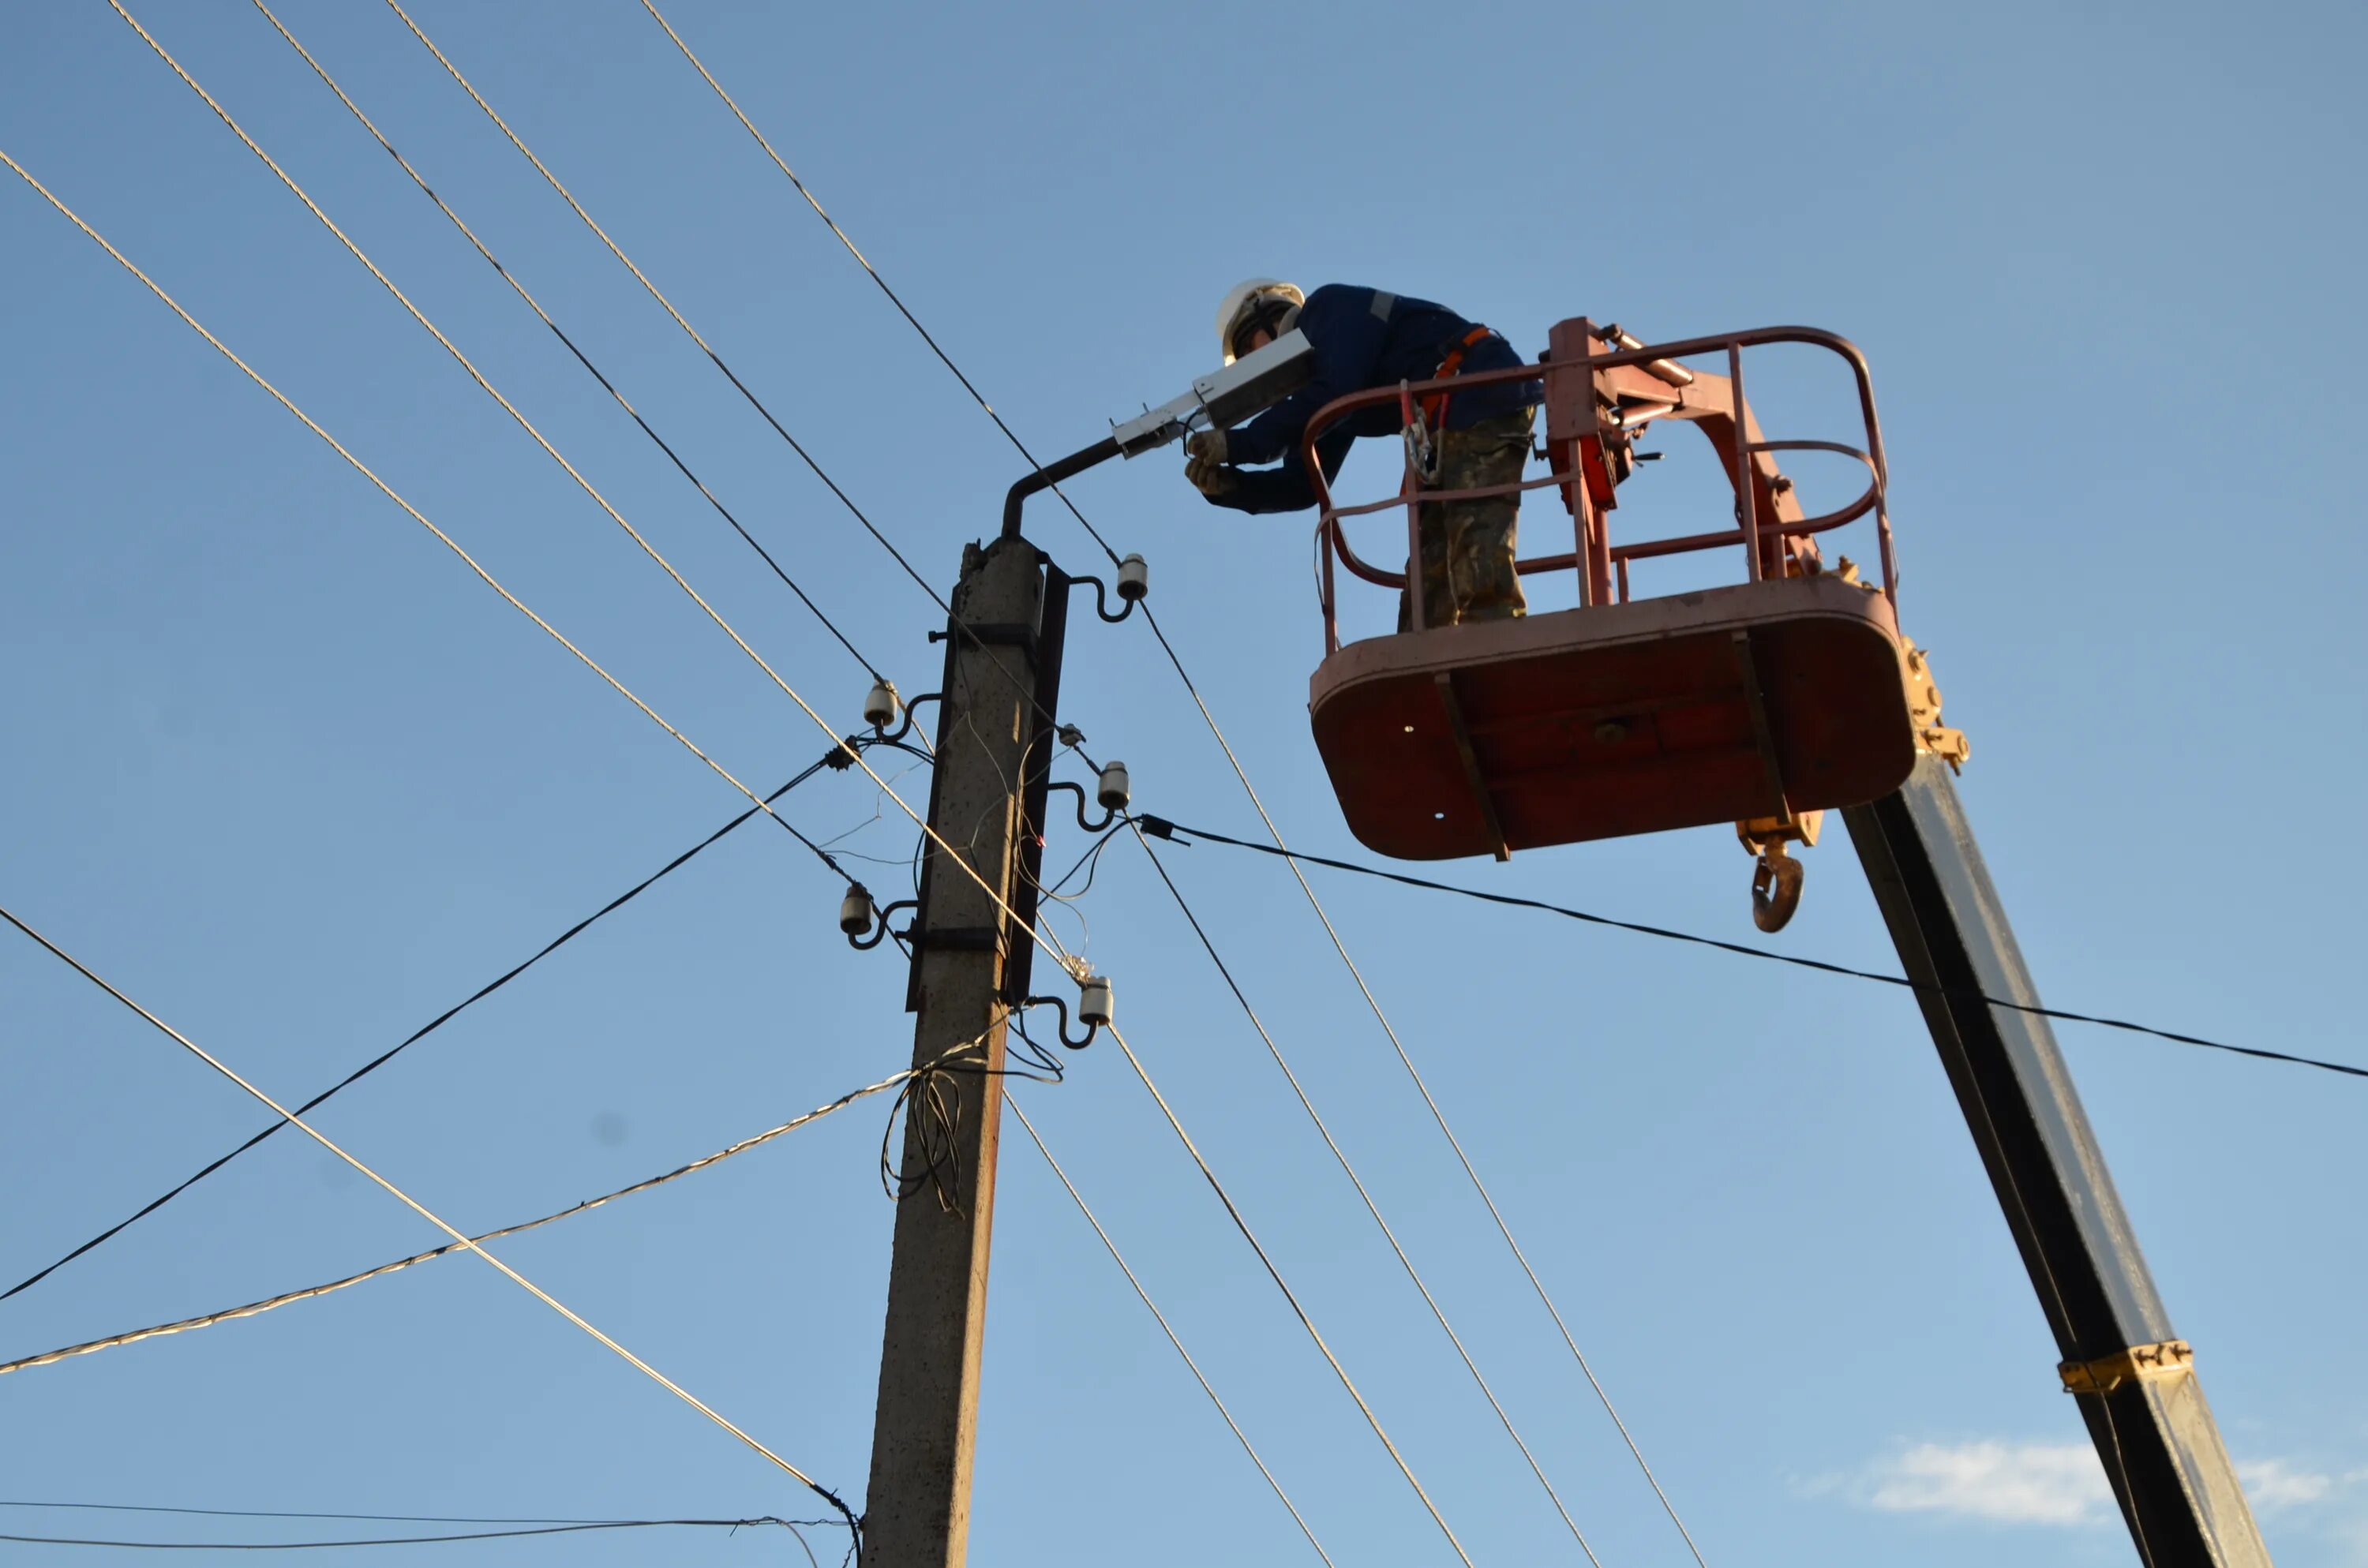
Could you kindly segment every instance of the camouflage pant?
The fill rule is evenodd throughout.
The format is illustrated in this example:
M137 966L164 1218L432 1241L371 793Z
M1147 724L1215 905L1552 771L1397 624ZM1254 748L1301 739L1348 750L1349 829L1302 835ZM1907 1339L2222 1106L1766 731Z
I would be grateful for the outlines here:
M1424 619L1427 630L1468 621L1509 619L1526 614L1526 602L1515 571L1519 495L1506 494L1490 498L1420 504L1417 521ZM1530 454L1533 409L1524 409L1437 436L1437 476L1423 483L1424 490L1465 490L1519 483ZM1410 629L1408 603L1402 594L1398 630Z

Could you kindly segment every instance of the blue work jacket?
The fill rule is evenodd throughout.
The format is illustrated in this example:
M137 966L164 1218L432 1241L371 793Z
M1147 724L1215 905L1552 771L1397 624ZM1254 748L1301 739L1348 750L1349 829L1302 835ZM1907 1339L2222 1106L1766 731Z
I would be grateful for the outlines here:
M1228 434L1228 460L1243 466L1280 462L1280 467L1241 471L1235 489L1210 499L1212 504L1249 513L1286 512L1313 506L1316 498L1304 469L1301 441L1311 416L1325 404L1349 392L1436 377L1441 360L1475 325L1442 305L1357 286L1333 284L1317 288L1305 301L1295 325L1310 343L1315 358L1314 378L1306 387ZM1543 383L1531 380L1458 391L1450 398L1445 426L1454 430L1540 403ZM1360 412L1332 426L1316 442L1316 453L1327 480L1337 474L1357 436L1395 437L1401 430L1401 412L1394 403ZM1489 337L1467 350L1458 374L1514 367L1524 362L1502 337Z

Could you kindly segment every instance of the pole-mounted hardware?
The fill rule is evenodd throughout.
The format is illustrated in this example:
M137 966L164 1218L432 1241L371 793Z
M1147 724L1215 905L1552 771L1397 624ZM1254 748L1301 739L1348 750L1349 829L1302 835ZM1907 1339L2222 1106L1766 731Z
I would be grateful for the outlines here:
M1314 377L1314 346L1296 329L1210 374L1196 378L1187 392L1125 423L1113 425L1111 440L1119 453L1130 459L1163 447L1196 427L1228 427L1258 414L1304 387Z
M1079 1019L1090 1028L1109 1027L1114 1019L1114 999L1111 981L1108 977L1089 974L1080 980Z
M1136 604L1147 596L1149 585L1147 562L1139 552L1131 552L1121 560L1118 566L1116 592L1122 605L1114 615L1108 608L1105 585L1100 578L1088 575L1071 576L1068 581L1071 589L1090 583L1096 593L1096 613L1104 621L1114 624L1128 619Z
M1035 469L1013 485L1008 494L1003 517L1003 538L1019 538L1025 499L1114 457L1133 458L1164 447L1196 427L1229 427L1273 405L1308 383L1314 373L1314 348L1303 334L1295 330L1214 372L1196 379L1187 392L1123 424L1113 424L1111 436L1066 457ZM1127 597L1124 563L1121 565L1121 597Z
M1097 801L1106 811L1113 813L1123 811L1131 801L1131 781L1126 766L1122 761L1113 760L1102 767L1098 782Z
M864 721L876 731L883 732L898 721L904 706L894 682L883 677L876 680L866 695L862 710Z
M901 933L892 930L889 918L900 911L918 908L917 900L900 900L884 906L875 906L868 891L860 883L851 884L841 903L839 921L852 949L870 951L894 934L909 939L913 934L910 928Z
M1053 753L1048 714L1056 711L1064 594L1054 567L1023 540L967 547L950 607L928 818L916 917L903 936L915 946L906 993L916 1016L911 1061L928 1109L905 1119L902 1156L889 1150L891 1171L928 1172L957 1202L904 1201L896 1206L860 1568L964 1568L999 1147L1008 1009L1024 995L1042 811L1042 781ZM873 910L872 933L887 928L887 912Z
M1089 834L1100 833L1111 827L1124 812L1131 801L1131 786L1126 764L1114 759L1100 769L1096 790L1096 800L1105 812L1099 821L1088 821L1086 815L1086 794L1083 787L1071 781L1062 780L1051 783L1048 790L1070 792L1076 798L1076 820L1081 830Z
M1050 1006L1059 1014L1059 1040L1069 1050L1082 1050L1090 1045L1099 1030L1111 1024L1114 1017L1114 999L1109 977L1088 973L1078 978L1079 993L1076 1017L1086 1030L1081 1037L1071 1039L1069 1031L1070 1014L1067 1004L1058 996L1030 995L1025 999L1024 1006Z

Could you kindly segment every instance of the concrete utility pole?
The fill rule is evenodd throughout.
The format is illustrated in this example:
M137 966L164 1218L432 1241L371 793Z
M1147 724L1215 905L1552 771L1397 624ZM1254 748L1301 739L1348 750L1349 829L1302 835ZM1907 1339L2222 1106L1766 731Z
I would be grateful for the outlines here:
M916 1066L973 1040L982 1050L970 1070L941 1075L933 1084L951 1109L951 1139L917 1093L908 1108L901 1165L909 1191L897 1207L861 1562L864 1568L960 1568L965 1562L1003 1080L1006 1015L1025 999L1032 945L1024 922L1032 918L1066 602L1066 579L1023 540L967 546L949 630L929 816L932 827L1021 918L1015 920L932 842L924 861L908 1005L917 1015L913 1061Z

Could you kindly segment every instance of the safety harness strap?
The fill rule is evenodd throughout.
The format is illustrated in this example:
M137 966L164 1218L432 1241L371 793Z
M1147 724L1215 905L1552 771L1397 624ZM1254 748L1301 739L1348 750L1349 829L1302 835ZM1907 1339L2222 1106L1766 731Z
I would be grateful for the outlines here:
M1486 325L1475 325L1462 337L1452 341L1441 358L1436 372L1436 379L1451 379L1459 374L1468 350L1498 335ZM1443 430L1451 395L1450 391L1442 390L1424 395L1422 404L1425 420L1432 430Z

